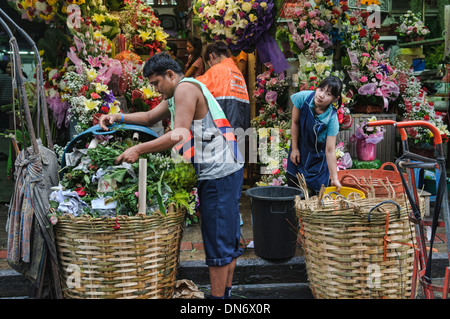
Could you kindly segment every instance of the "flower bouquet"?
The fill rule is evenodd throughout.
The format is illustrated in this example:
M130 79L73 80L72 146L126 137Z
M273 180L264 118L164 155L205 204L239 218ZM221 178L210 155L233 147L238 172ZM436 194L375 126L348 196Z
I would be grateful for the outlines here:
M68 118L76 120L75 130L80 133L96 123L100 114L120 113L120 104L115 98L113 92L107 87L113 75L121 76L122 72L122 68L119 61L108 57L110 46L103 35L97 31L94 32L92 26L84 33L75 33L74 38L75 46L70 48L70 52L67 55L73 65L69 65L58 86L62 101L67 101L70 105ZM92 56L91 53L97 55Z
M343 170L351 168L353 164L352 159L349 153L345 151L345 146L343 142L339 142L336 147L337 170Z
M266 64L267 70L257 76L255 85L255 89L253 92L253 96L256 100L256 102L260 107L268 103L272 106L276 105L283 106L287 103L288 95L289 84L288 80L283 73L278 74L274 72L273 66L270 63Z
M54 20L60 7L60 2L56 0L46 0L42 1L34 0L8 0L11 6L18 10L22 14L21 18L31 21L35 21L49 23ZM84 0L80 0L77 2L83 2L84 4Z
M403 71L405 72L404 86L402 86L402 101L399 105L402 114L406 120L418 120L427 121L434 125L440 132L443 141L447 143L450 133L447 126L444 122L446 114L441 112L435 111L433 102L430 102L426 92L423 88L420 79L414 75L412 70L408 69ZM420 127L406 128L410 143L410 148L415 150L413 151L426 156L432 156L434 153L434 146L433 135L431 131L426 128Z
M119 15L120 21L120 26L123 36L131 47L133 51L140 55L152 55L161 51L167 42L168 34L164 32L159 19L154 14L152 8L146 5L139 0L130 0L126 2L126 6L124 10L120 11Z
M350 60L350 65L346 66L348 74L350 78L350 84L358 92L359 96L355 96L355 102L360 104L355 105L355 111L361 111L359 108L373 105L380 106L379 113L383 109L388 110L390 101L395 101L400 94L400 90L398 86L396 77L397 73L395 68L391 66L388 58L388 54L384 52L382 47L378 46L373 47L369 42L366 51L353 51L348 48L348 56Z
M329 36L329 32L332 26L331 20L335 21L334 16L331 10L317 6L313 8L309 1L302 0L300 5L294 12L293 20L288 22L288 28L291 33L293 42L295 43L297 47L293 52L304 52L309 50L311 56L318 52L323 52L323 49L331 46L332 42ZM318 1L319 5L323 1Z
M355 132L350 138L350 142L357 142L356 149L358 158L363 161L371 161L375 159L376 155L376 144L380 142L384 137L385 128L382 126L369 126L368 122L377 120L375 116L372 117L356 126Z
M259 57L262 63L272 62L278 74L288 68L288 64L277 44L270 34L269 30L273 24L275 19L275 7L273 0L269 0L265 1L261 0L198 0L195 5L194 9L201 22L201 28L206 41L212 41L223 40L228 44L231 51L237 54L242 51L251 52L258 48Z
M331 55L325 56L321 51L313 54L307 50L307 52L298 54L299 63L298 80L299 86L299 90L315 90L320 82L325 78L329 76L335 76L342 79L344 78L344 72L337 70L333 70L333 56Z
M402 15L400 18L400 24L396 30L399 34L400 37L406 41L412 41L423 40L430 32L429 30L423 23L420 19L420 14L416 14L409 10L406 14Z

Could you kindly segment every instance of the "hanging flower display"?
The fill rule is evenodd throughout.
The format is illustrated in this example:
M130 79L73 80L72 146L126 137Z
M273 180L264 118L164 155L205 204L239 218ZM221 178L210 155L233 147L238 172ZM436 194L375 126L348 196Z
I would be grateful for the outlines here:
M271 64L266 64L267 70L261 74L257 76L257 80L253 94L259 109L258 114L251 122L251 126L255 129L258 136L258 150L259 162L264 166L260 168L263 170L261 179L257 184L258 186L273 185L284 185L286 182L285 173L289 148L290 134L289 136L291 112L286 108L289 90L289 82L283 73L279 74L275 73Z
M261 0L198 0L195 6L196 13L201 21L201 27L205 41L211 41L224 40L229 46L231 51L235 53L242 51L252 51L257 48L261 62L265 63L272 62L278 74L288 68L287 62L277 44L269 32L275 18L274 0L269 0L265 1Z

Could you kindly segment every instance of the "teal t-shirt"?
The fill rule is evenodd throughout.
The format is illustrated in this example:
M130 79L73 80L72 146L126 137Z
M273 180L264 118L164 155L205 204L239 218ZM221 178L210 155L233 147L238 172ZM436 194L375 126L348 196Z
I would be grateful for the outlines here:
M330 114L333 110L333 106L330 104L327 110L323 113L317 116L316 116L320 121L326 125L326 129L319 134L318 139L320 142L324 142L327 136L336 136L339 132L339 124L337 114ZM313 91L309 90L305 90L291 95L291 100L294 106L298 109L302 106L305 101ZM314 108L314 99L311 99L309 106L310 108Z

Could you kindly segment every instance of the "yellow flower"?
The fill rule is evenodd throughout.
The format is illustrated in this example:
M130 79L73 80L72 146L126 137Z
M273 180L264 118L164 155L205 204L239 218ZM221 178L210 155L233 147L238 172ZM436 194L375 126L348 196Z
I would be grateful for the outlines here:
M151 33L150 35L150 32L146 31L138 30L139 34L139 36L142 40L142 41L146 42L150 37Z
M96 93L98 93L107 92L108 90L108 86L101 83L94 83Z
M58 0L47 0L47 3L52 6L56 4Z
M257 21L257 17L253 14L250 14L249 17L250 21L253 22Z
M95 14L92 15L92 19L98 24L100 25L103 22L105 22L105 17L103 15L95 13Z
M242 10L247 13L252 9L252 3L250 2L244 2L242 5Z
M86 72L87 76L89 81L94 81L98 74L97 73L95 69L88 69Z
M120 112L120 103L116 102L109 104L110 108L108 114L116 114Z
M94 101L89 99L84 99L85 110L87 111L91 111L98 108L98 105L102 102L98 101Z
M61 10L62 13L67 13L67 6L63 6Z
M167 34L161 29L155 29L155 36L156 40L157 40L161 42L165 42L166 43Z
M265 2L261 2L260 5L262 8L266 8L267 7L267 3Z
M145 99L149 99L150 97L154 97L154 93L155 93L149 85L142 87L141 90L143 92L144 96Z
M102 31L96 30L98 31L95 31L93 35L94 37L94 39L98 40L105 37L103 35L101 32Z
M337 20L335 19L331 19L331 23L334 24L338 23L337 22Z
M33 7L35 6L36 0L23 0L25 1L21 1L23 2L21 3L24 8Z
M39 50L39 55L42 56L44 55L45 51L43 50Z

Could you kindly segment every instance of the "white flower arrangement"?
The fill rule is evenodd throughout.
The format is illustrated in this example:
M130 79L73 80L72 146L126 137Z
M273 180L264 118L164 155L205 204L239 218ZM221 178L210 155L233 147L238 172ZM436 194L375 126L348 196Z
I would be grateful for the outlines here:
M399 32L399 35L406 38L412 38L423 37L427 36L430 32L429 30L420 19L420 14L416 15L416 14L409 10L407 13L400 17L401 24L398 26L396 31Z

